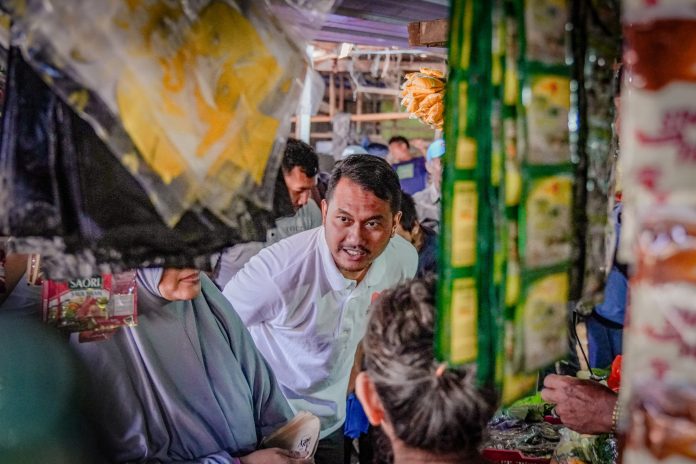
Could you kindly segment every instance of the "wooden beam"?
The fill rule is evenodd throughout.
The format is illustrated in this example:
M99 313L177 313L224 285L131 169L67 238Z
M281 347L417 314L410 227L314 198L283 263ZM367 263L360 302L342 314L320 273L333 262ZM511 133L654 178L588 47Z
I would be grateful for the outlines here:
M405 72L416 71L421 67L425 67L438 69L444 72L447 68L443 58L441 61L433 60L415 60L412 62L409 60L402 60L398 68L394 68ZM337 72L349 72L349 60L345 59L340 59L335 68L331 60L327 60L315 62L315 70L324 73L328 73L334 70ZM366 58L353 59L354 70L360 72L370 72L373 61Z
M331 71L329 78L329 116L333 117L335 113L336 105L336 95L335 76L335 72Z
M333 133L331 132L314 132L310 133L310 138L315 139L332 139L333 137Z
M351 115L351 121L358 122L369 122L384 121L408 119L410 115L409 113L399 112L391 112L387 113L373 113L357 114ZM310 122L315 123L322 123L331 122L332 118L329 116L321 115L319 116L313 116L310 118ZM296 122L296 118L294 116L290 122Z
M408 24L409 41L409 45L415 47L419 46L438 47L442 47L446 46L448 39L448 31L449 23L447 19L434 20L417 22L412 22Z
M356 113L358 113L354 116L360 116L362 115L363 103L363 95L365 95L361 92L357 92ZM360 120L356 120L356 131L359 135L361 127L361 123ZM353 120L353 118L351 115L351 120Z

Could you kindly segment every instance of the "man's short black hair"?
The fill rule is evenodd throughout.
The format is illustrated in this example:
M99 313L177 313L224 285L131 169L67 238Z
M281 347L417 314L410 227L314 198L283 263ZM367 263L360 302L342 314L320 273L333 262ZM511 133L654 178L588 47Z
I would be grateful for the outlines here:
M416 210L415 203L411 195L401 190L401 201L400 208L402 215L400 220L400 224L403 229L410 233L418 222L417 212Z
M306 143L293 138L289 138L287 144L282 160L282 169L285 173L289 173L296 165L307 176L311 178L317 175L319 170L318 161L318 157L313 148Z
M408 148L410 148L410 144L408 140L408 139L403 136L399 135L398 135L391 137L388 142L389 145L396 142L400 142L404 143L407 147Z
M392 213L400 212L401 189L399 180L397 175L388 162L382 158L370 155L359 154L349 156L337 163L331 174L326 194L326 198L329 202L337 185L342 178L346 178L357 184L364 189L372 193L380 199L389 202Z

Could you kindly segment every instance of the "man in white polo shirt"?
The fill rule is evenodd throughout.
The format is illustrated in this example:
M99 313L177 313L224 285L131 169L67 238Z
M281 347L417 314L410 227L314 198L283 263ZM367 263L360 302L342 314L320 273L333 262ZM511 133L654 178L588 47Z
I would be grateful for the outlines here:
M397 176L385 160L369 155L351 155L334 167L322 205L323 226L292 236L261 251L225 286L224 293L249 329L257 346L271 366L294 411L308 410L321 419L321 440L315 458L317 464L339 464L343 462L343 430L348 382L357 347L365 332L369 305L380 292L415 275L418 259L415 247L394 233L400 217L400 184Z

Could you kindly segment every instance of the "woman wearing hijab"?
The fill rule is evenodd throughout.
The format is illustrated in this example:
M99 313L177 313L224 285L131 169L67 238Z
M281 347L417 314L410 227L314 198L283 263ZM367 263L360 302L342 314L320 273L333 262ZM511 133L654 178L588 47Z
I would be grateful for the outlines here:
M91 393L89 412L95 416L107 457L114 462L171 462L237 464L273 463L298 464L311 461L297 458L289 451L274 449L256 451L261 439L288 421L293 415L269 367L257 350L249 334L226 299L206 276L193 269L154 269L138 270L138 327L120 329L110 340L79 344L75 338L71 343L89 370Z

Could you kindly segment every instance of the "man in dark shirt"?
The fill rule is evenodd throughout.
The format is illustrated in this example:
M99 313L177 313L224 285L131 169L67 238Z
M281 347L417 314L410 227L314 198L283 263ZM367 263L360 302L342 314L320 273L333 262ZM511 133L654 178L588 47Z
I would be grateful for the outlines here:
M414 245L418 252L419 258L418 268L416 276L423 277L428 274L437 272L438 237L436 232L420 223L417 215L414 200L408 193L402 191L401 204L402 215L396 231L402 237Z

